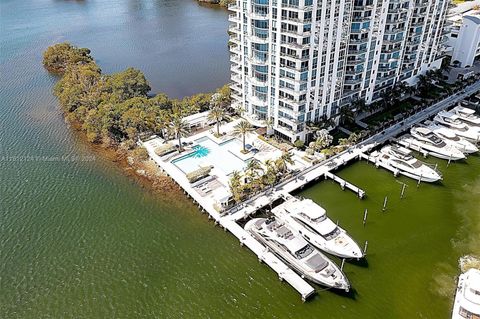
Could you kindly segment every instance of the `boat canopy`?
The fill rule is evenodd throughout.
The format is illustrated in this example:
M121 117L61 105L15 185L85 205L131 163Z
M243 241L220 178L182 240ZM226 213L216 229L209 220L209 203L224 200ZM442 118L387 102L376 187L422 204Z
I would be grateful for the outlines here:
M450 130L448 129L442 128L444 127L439 127L438 130L435 130L440 134L446 137L451 139L456 137L456 134Z
M320 218L326 215L326 211L320 206L315 203L310 199L305 199L303 200L295 200L289 203L285 206L285 210L291 214L302 214L311 220L315 220Z
M429 129L424 127L418 127L416 128L415 128L417 132L423 135L427 135L432 133L433 132Z
M313 256L306 261L306 263L310 268L316 270L314 271L318 272L322 270L328 266L328 261L323 258L320 254L314 254Z
M467 108L460 106L458 106L454 108L454 110L460 113L468 115L472 115L476 113L475 112L473 109Z
M337 226L332 220L328 219L326 219L315 227L320 234L323 235L327 235L333 232L337 227Z
M453 121L456 121L460 118L457 115L448 111L442 111L437 114L442 117L447 118Z
M301 249L305 247L305 246L309 244L301 237L300 237L296 236L298 237L293 237L290 239L284 242L284 244L287 248L291 254L294 254Z

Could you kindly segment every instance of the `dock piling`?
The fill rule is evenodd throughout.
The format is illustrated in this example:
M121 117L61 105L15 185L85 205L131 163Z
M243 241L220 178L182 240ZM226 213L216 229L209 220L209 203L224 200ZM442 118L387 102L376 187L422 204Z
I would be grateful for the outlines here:
M342 272L344 267L345 262L345 258L342 259L341 267L340 268Z
M405 188L406 190L406 185L407 184L403 183L401 192L400 199L403 199L404 198Z
M366 224L368 213L368 209L365 209L364 213L363 222L363 226L367 225Z
M384 212L386 210L387 206L388 196L385 196L384 202L382 210Z
M368 245L368 241L369 240L365 241L365 242L363 253L365 257L367 251Z

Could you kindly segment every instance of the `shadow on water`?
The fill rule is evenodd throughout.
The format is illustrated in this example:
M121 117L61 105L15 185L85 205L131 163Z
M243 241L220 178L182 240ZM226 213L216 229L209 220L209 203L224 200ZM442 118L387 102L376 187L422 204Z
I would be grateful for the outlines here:
M358 294L357 290L353 287L352 286L348 292L343 290L335 289L328 289L328 291L335 294L336 295L353 300L356 300L358 295ZM320 291L319 292L320 294Z
M368 268L369 266L369 264L367 258L365 257L366 258L356 259L350 259L345 261L347 262L351 265L357 266L363 268Z

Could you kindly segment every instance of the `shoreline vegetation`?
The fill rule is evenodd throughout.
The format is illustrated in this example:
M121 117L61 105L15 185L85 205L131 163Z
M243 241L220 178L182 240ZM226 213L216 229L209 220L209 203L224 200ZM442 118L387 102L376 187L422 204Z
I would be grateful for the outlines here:
M52 91L58 100L66 119L76 131L82 132L85 139L92 145L94 150L123 168L128 176L137 176L143 187L149 183L153 191L170 191L176 187L172 180L163 174L149 158L145 149L137 145L137 139L155 134L167 139L178 134L178 125L183 126L182 118L195 113L211 109L212 100L224 106L230 102L230 90L227 84L213 93L201 93L179 99L172 99L162 92L153 96L148 94L151 89L143 73L139 70L132 68L113 74L104 74L91 55L88 48L79 48L66 42L48 47L43 56L43 65L50 73L62 76Z
M235 3L235 0L196 0L200 3L205 3L209 4L218 5L221 7L228 8L228 5Z

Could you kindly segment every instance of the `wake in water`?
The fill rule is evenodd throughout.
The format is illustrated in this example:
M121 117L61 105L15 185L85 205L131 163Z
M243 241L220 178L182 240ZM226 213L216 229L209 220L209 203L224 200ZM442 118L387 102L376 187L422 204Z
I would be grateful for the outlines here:
M471 255L468 255L461 257L459 261L459 265L462 273L463 273L473 268L478 269L480 270L480 258L476 256Z

